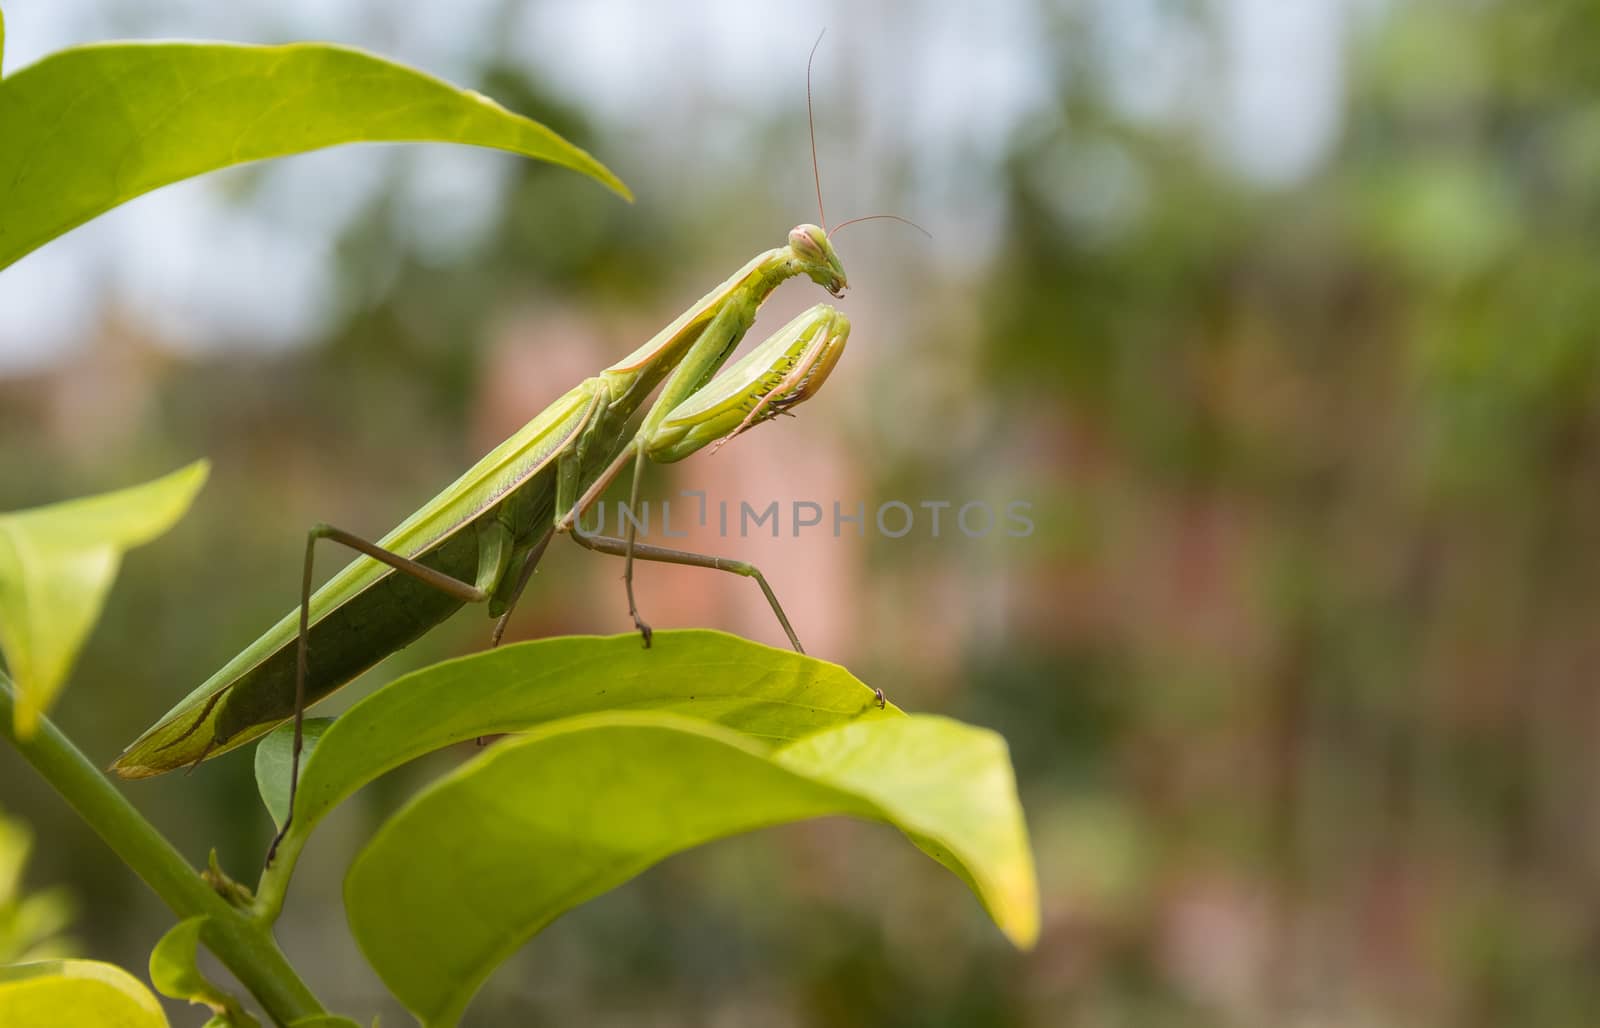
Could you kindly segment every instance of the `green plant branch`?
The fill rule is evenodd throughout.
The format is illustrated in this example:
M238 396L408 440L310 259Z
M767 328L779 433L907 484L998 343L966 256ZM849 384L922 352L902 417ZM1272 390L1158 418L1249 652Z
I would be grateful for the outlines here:
M180 918L207 916L203 941L261 1004L266 1013L280 1025L325 1012L278 947L267 926L255 922L216 894L173 846L127 800L95 765L47 718L39 718L38 729L28 741L16 738L13 725L15 698L13 682L0 671L0 730L36 769Z

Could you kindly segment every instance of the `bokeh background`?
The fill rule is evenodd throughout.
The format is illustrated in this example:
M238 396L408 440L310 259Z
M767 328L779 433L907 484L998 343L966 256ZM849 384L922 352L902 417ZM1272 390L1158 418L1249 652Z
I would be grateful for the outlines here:
M94 757L107 758L293 603L304 529L317 519L380 534L557 394L638 344L729 271L816 212L804 107L806 51L826 26L814 73L818 146L829 219L891 211L926 225L933 241L886 221L841 234L854 334L838 373L800 414L651 477L651 496L704 488L712 501L1030 503L1034 534L971 539L920 512L913 532L693 540L763 564L812 650L847 665L902 704L997 727L1010 741L1042 877L1045 935L1034 953L1010 952L959 883L883 828L827 821L732 840L674 859L551 927L494 976L470 1012L470 1025L1589 1025L1600 1023L1600 824L1594 811L1600 611L1600 9L1585 0L1015 0L976 4L511 2L7 0L8 69L62 45L117 36L341 40L413 62L547 121L609 162L639 195L631 207L573 175L492 153L433 147L355 147L219 174L138 200L0 273L0 510L128 484L209 455L213 480L178 531L131 556L58 718ZM36 834L27 884L76 896L78 948L138 968L171 917L11 752L0 752L0 805ZM279 936L317 991L344 1012L403 1023L343 930L340 871L383 815L460 751L377 782L325 825L303 861ZM248 878L270 836L242 754L127 791L198 863L210 847ZM628 628L615 563L558 545L516 617L515 637ZM703 625L783 641L748 582L646 566L640 602L657 627ZM489 623L467 612L347 693L485 642ZM822 297L801 282L775 296L757 333Z

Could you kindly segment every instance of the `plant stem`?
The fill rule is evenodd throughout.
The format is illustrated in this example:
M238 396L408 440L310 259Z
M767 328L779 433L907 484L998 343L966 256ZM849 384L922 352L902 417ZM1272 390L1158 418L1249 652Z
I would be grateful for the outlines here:
M48 718L41 717L31 739L17 739L13 724L15 701L13 682L0 671L0 731L34 767L181 919L204 914L208 918L202 936L206 944L261 1004L266 1013L280 1025L324 1011L278 947L267 926L251 920L212 890L165 837L156 830Z

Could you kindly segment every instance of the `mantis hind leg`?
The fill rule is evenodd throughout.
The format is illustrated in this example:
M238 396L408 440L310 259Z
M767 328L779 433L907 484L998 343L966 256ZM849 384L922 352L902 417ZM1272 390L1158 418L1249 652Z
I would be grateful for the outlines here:
M294 730L288 812L267 853L266 866L271 866L278 846L292 823L303 742L303 721L308 663L309 610L314 572L315 545L319 539L330 539L370 557L464 602L481 603L489 599L493 588L470 584L391 551L331 525L319 523L309 531L306 544L299 614L294 717Z
M635 558L639 553L640 546L637 542L637 524L630 518L626 529L622 555L625 559L624 580L630 615L637 629L641 633L646 649L650 646L653 632L650 627L638 614L634 593L633 575ZM646 454L641 448L635 460L631 489L630 510L638 510ZM796 649L802 651L800 645L777 601L760 572L749 566L760 583Z
M754 565L744 561L657 546L621 538L586 534L574 522L572 537L581 545L593 551L634 559L706 568L723 571L755 579L769 603L795 650L801 653L805 652L777 598L761 571Z
M601 541L616 548L603 551L626 558L624 578L630 614L646 648L651 645L652 629L638 614L633 587L633 559L641 547L636 542L637 526L630 521L625 539L584 535L578 524L582 514L588 511L629 461L635 462L631 490L630 509L637 509L645 459L643 451L634 440L625 446L575 503L570 500L582 462L564 457L557 492L558 509L564 509L568 512L557 520L554 531L569 533L584 546L595 550L590 541ZM796 638L790 631L791 642ZM763 584L770 598L770 590Z
M705 568L727 572L755 579L795 650L801 654L805 652L775 593L759 568L746 561L641 543L633 540L583 533L575 520L570 531L575 541L593 551L633 559ZM881 689L875 689L878 706L883 707L886 701Z
M588 549L625 558L624 578L630 614L647 648L651 645L652 629L638 614L633 585L633 566L635 559L709 568L733 573L756 580L795 650L803 654L804 650L776 595L758 568L747 562L641 543L637 539L637 524L629 518L624 538L587 534L581 528L581 517L599 498L606 487L631 459L634 464L630 509L637 509L646 454L631 442L597 478L593 484L556 524L555 531L569 533L576 542ZM566 499L558 490L558 504Z

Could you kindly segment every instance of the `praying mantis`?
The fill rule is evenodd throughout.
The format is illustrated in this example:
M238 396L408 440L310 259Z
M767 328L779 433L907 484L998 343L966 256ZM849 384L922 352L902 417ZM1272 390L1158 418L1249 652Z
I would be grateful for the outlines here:
M755 579L796 651L804 649L765 575L748 562L645 544L631 519L620 538L587 533L579 521L614 480L632 465L631 505L636 510L646 462L671 463L725 442L815 396L836 366L848 340L850 320L827 303L811 307L730 366L723 368L772 292L787 279L805 276L838 298L848 286L846 273L825 227L807 222L791 229L784 245L757 255L631 354L566 392L388 534L373 543L326 523L314 526L307 535L300 604L181 701L126 749L109 769L123 778L144 778L191 766L251 742L289 720L294 722L289 808L291 819L301 753L303 712L387 656L416 640L468 603L484 604L496 622L490 644L498 645L513 609L552 539L564 534L590 550L622 557L629 613L648 648L652 635L633 598L634 561L656 561L714 569ZM357 550L357 558L313 593L314 554L321 539ZM824 221L818 175L819 218Z

